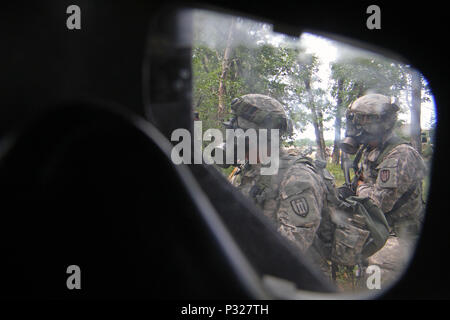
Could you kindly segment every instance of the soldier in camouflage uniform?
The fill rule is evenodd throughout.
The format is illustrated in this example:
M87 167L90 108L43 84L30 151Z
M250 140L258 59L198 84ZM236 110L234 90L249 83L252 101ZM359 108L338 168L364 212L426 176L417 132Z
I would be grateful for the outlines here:
M370 94L359 98L350 105L347 111L347 127L346 138L341 146L347 153L356 153L358 146L362 145L358 152L362 152L362 160L360 166L361 174L356 191L358 197L367 197L382 210L391 228L392 235L382 249L369 258L369 264L379 265L382 271L382 282L390 281L395 278L405 265L416 239L419 234L424 214L424 203L422 199L422 181L426 171L424 161L418 152L408 143L396 135L393 130L397 119L398 106L391 103L390 98L379 94Z
M331 240L331 231L329 212L330 208L326 200L327 188L327 183L334 186L334 178L325 168L326 162L303 157L287 152L284 148L280 148L278 174L270 175L260 175L261 164L245 164L240 166L229 179L262 210L265 216L275 223L280 233L293 242L303 253L307 253L321 268L325 273L329 274L329 268L322 251L326 249L328 242L328 252ZM289 123L282 105L272 97L256 94L249 94L233 100L231 107L235 116L232 121L233 125L228 122L227 127L246 129L255 128L279 129L281 135L289 132Z

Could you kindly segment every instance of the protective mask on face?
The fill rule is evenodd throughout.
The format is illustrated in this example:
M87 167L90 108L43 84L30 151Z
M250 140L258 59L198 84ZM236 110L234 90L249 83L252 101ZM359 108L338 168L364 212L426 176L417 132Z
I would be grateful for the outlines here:
M227 143L225 142L223 143L219 146L214 149L211 154L214 158L216 154L216 152L220 152L221 153L223 157L222 164L217 163L217 165L223 168L227 168L231 165L232 166L236 166L242 164L242 162L246 160L244 159L239 159L238 156L237 144L235 140L233 146L234 150L233 154L233 158L230 162L230 159L227 159ZM236 116L226 122L222 122L223 126L224 124L225 129L229 129L234 130L239 129L238 123L238 119Z
M370 143L379 142L382 136L380 134L376 134L370 133L362 129L360 131L353 135L346 133L346 137L340 142L340 146L343 151L348 154L356 154L356 153L361 145L370 144Z
M360 127L355 126L353 122L353 114L347 114L347 126L346 130L345 137L340 143L340 147L343 151L344 152L348 154L356 154L357 150L358 150L361 143L358 138L360 137L362 132L362 128Z
M343 151L344 152L348 154L356 154L356 153L359 148L360 144L352 137L345 137L340 143L340 147Z
M386 130L385 129L380 121L380 117L376 117L372 115L365 115L359 114L347 113L346 117L347 121L346 137L340 142L341 149L345 152L349 154L355 154L358 150L361 144L367 144L375 142L379 142Z

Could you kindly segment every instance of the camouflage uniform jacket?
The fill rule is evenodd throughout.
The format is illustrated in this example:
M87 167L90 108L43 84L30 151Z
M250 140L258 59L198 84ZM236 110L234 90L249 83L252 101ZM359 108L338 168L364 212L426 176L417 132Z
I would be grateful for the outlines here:
M425 174L426 168L423 160L417 151L411 146L393 134L386 141L381 147L365 150L362 159L362 170L364 182L357 189L357 195L363 197L368 197L383 211L389 224L398 237L407 233L411 235L417 235L423 218L424 206L422 198L422 180Z
M276 224L279 232L292 241L300 248L301 252L306 252L316 240L327 243L331 243L332 229L327 200L327 190L326 179L334 185L334 178L325 168L325 164L305 157L301 157L289 154L282 149L280 153L280 163L277 175L259 175L260 165L244 165L233 184L239 188L243 194L254 200L257 206L261 208L266 216Z

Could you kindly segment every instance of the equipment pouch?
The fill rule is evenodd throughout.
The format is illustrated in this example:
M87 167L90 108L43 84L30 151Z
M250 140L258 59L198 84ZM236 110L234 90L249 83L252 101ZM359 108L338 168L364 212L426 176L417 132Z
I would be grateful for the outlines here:
M345 201L349 206L346 212L341 212L341 219L335 219L335 229L331 259L335 262L344 265L350 266L358 264L364 259L372 255L383 247L389 235L389 226L381 210L372 203L368 198L350 197Z
M337 263L342 265L351 266L355 265L359 262L361 257L361 253L370 233L369 231L359 228L354 226L350 224L340 224L336 226L333 243L331 256L331 260Z

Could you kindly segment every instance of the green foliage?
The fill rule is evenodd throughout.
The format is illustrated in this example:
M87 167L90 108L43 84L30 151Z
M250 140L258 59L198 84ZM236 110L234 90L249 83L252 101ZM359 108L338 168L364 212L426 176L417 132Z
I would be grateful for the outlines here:
M298 52L290 48L281 46L275 46L265 41L266 25L262 24L238 21L232 33L234 40L228 64L228 73L224 80L225 94L224 98L226 110L218 117L217 108L219 100L218 93L220 78L224 64L224 51L223 42L218 41L214 43L206 41L209 37L203 33L204 25L198 26L194 31L195 37L192 52L193 90L193 109L199 112L199 116L203 123L203 131L212 128L222 128L221 122L230 118L230 105L233 98L250 93L257 93L269 95L286 104L287 76ZM218 24L208 24L211 33L225 37L222 29L225 25L228 29L231 24L220 20ZM293 118L297 123L302 118L296 113ZM286 109L289 116L290 108Z
M194 38L192 51L193 90L192 97L193 109L199 112L199 116L203 123L203 131L212 128L224 129L221 121L227 120L231 117L230 102L236 97L250 93L258 93L272 96L283 104L288 117L292 120L296 133L302 132L308 123L320 124L319 130L326 130L327 122L338 118L342 120L340 126L345 129L345 110L353 100L365 94L374 92L397 97L411 90L411 70L409 66L396 63L379 56L361 54L353 52L345 56L341 56L330 64L330 79L323 79L323 75L319 76L319 69L321 62L317 56L296 45L286 36L276 35L278 41L273 41L275 36L267 24L219 15L213 17L200 13L194 20ZM218 113L219 98L218 93L220 80L225 64L227 71L223 83L225 89L223 98L225 109L222 113ZM283 145L316 146L316 142L309 139L298 139L294 141L291 136ZM232 34L229 59L224 62L224 54L228 43L227 38ZM423 78L424 100L428 99L429 87ZM399 127L395 129L400 136L409 139ZM320 81L328 81L328 88ZM331 146L331 141L326 141L325 146ZM429 121L436 123L434 118ZM409 110L404 107L403 112Z
M343 266L341 265L337 265L336 276L336 280L335 285L336 283L337 287L344 291L354 291L360 289L357 284L356 272L357 268L356 266L352 267Z
M332 63L332 77L334 80L343 79L344 90L340 93L345 95L341 97L346 106L352 101L361 96L369 92L382 94L390 96L397 96L401 90L405 88L406 84L406 80L403 73L400 65L386 59L379 57L358 57L350 59ZM332 93L335 97L337 95L336 82L332 88Z
M328 163L326 168L335 178L335 185L338 187L342 186L345 182L345 179L343 171L341 168L340 164ZM354 174L353 170L350 170L350 179L353 179L354 175ZM350 159L354 160L353 159L354 156L350 156Z
M339 187L345 183L345 180L343 172L340 165L337 165L332 163L328 163L327 165L327 169L335 178L335 185Z
M320 81L318 74L320 60L313 54L308 54L300 50L296 50L297 56L290 69L289 78L289 90L290 94L288 100L289 112L289 116L297 122L295 123L297 130L309 123L320 122L321 124L325 120L324 116L328 111L331 105L326 96L326 91L316 86Z
M389 60L379 57L358 57L354 58L333 62L331 66L331 77L332 81L331 90L331 94L336 100L339 99L343 102L340 106L344 111L354 100L363 95L369 93L378 93L390 96L398 96L401 90L405 89L406 85L406 79L401 65L394 63ZM338 82L340 79L342 86L342 90L338 90Z

